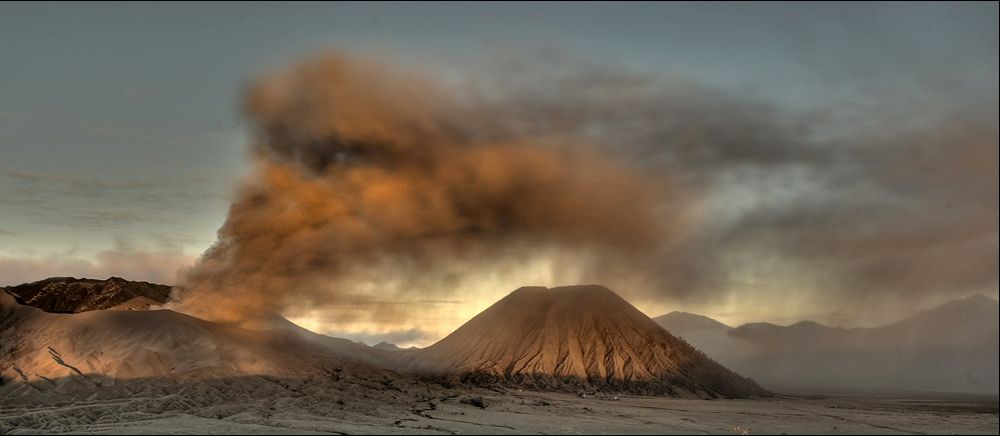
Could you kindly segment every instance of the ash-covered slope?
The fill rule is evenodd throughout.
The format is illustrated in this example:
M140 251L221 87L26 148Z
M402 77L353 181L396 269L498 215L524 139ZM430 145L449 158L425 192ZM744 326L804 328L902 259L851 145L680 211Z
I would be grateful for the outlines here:
M20 303L35 307L47 312L60 313L76 313L96 310L113 309L145 309L155 305L166 303L170 299L171 286L138 281L131 281L116 277L111 277L106 280L66 277L53 277L43 280L5 288L6 292L11 295Z
M131 311L123 310L97 310L74 314L55 314L17 303L11 296L0 292L0 377L5 381L29 382L90 379L105 380L167 377L177 380L193 380L252 375L304 378L302 377L378 373L380 351L342 339L331 338L299 329L250 330L232 325L210 322L168 310Z
M518 289L471 320L447 337L430 347L408 353L410 368L429 373L464 376L465 380L505 382L523 386L551 389L577 389L586 387L631 392L680 396L743 397L767 394L752 381L728 370L666 331L645 315L607 288L590 285L552 288L526 287Z

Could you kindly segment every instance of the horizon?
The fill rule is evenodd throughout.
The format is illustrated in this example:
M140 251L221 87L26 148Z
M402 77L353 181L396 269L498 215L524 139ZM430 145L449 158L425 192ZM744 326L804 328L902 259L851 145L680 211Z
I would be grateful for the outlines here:
M783 323L778 323L770 321L749 321L737 324L730 324L721 320L710 314L688 312L679 310L675 310L659 314L646 313L640 309L643 314L654 321L674 314L689 315L704 318L721 324L730 329L738 329L746 325L765 324L785 328L804 323L818 324L824 327L847 330L879 328L902 322L922 314L928 311L932 311L953 303L962 302L978 298L985 299L992 303L1000 304L999 300L980 293L960 297L927 307L919 309L912 313L903 315L898 319L885 322L853 326L831 325L807 319L794 320ZM411 348L425 348L436 343L454 331L447 332L440 337L427 339L418 343L405 338L394 341L399 338L398 334L383 335L368 333L326 331L315 326L310 326L308 321L287 320L300 327L315 333L335 338L343 338L372 347L382 344L397 346L402 349ZM494 304L509 295L522 288L545 288L548 292L554 287L598 286L609 290L618 295L614 290L599 284L578 284L574 285L558 285L550 287L535 285L524 285L509 292L490 305ZM86 277L50 277L18 285L25 285L55 279L66 279L104 281L116 278L128 281L134 281L124 277L112 276L105 279ZM170 303L153 308L165 310L172 310ZM459 327L474 318L477 314L467 319L462 321ZM625 299L628 304L633 304Z

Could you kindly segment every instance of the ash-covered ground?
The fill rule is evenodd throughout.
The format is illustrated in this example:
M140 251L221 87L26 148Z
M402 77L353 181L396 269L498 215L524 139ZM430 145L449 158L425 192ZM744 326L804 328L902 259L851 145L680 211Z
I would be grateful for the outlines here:
M414 379L370 378L333 374L324 380L292 380L264 377L244 377L185 383L155 379L116 381L72 378L4 386L0 392L0 434L67 433L133 434L140 433L182 434L317 433L342 434L418 433L423 434L590 434L595 433L644 434L816 434L998 434L998 407L996 397L940 395L866 397L854 396L780 396L747 400L708 400L649 397L561 394L454 386L447 387Z

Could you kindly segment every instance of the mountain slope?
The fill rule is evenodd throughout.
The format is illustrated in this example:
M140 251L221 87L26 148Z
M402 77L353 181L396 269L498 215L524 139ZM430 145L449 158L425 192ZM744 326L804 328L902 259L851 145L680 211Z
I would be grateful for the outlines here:
M498 302L434 345L408 354L411 368L430 373L457 375L529 386L561 389L587 387L658 394L739 397L766 394L757 384L731 372L667 332L646 316L608 289L598 286L571 286L550 289L535 287L520 288Z
M135 310L165 303L170 299L171 286L138 281L130 281L117 277L111 277L106 280L78 279L71 277L54 277L30 283L5 288L6 292L11 295L20 303L35 307L52 313L74 313L115 308Z

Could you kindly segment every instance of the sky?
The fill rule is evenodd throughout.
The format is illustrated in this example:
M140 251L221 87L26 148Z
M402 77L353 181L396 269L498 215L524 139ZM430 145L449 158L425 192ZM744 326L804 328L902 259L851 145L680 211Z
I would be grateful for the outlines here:
M249 82L331 48L430 70L440 81L473 76L499 85L518 109L519 76L538 86L554 75L552 110L566 110L577 91L558 81L577 73L593 86L610 86L601 77L643 78L642 95L583 101L604 111L619 103L631 108L590 122L628 131L606 141L623 155L637 155L680 180L686 193L697 192L705 223L680 240L653 268L671 279L638 282L624 295L653 317L671 310L699 312L732 324L759 320L785 324L806 318L844 326L882 324L951 299L979 293L997 297L997 165L998 11L996 3L401 3L59 3L29 4L4 2L0 12L0 286L60 275L111 277L174 283L214 242L242 181L256 176L250 153L253 126L239 106ZM559 285L568 276L552 255L534 257L516 271L467 268L459 283L470 291L408 300L438 317L385 324L366 319L355 323L329 321L321 309L289 308L305 326L367 340L386 339L404 344L426 344L528 279Z

